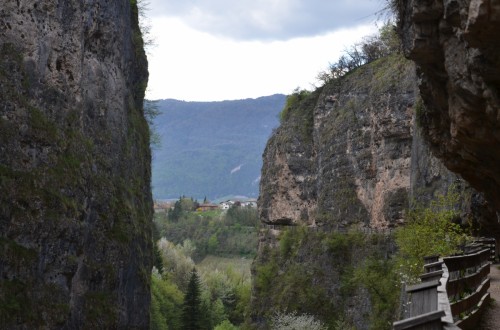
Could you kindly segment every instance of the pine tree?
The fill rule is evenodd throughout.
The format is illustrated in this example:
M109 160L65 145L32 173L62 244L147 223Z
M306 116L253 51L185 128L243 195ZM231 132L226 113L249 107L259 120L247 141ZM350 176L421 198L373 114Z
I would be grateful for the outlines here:
M154 242L154 265L157 269L159 273L159 274L163 274L163 261L160 250L159 249L156 242L155 244Z
M198 276L197 272L195 268L193 268L184 300L182 316L182 322L184 330L197 330L202 329L201 318L202 320L201 309L200 286L200 280Z

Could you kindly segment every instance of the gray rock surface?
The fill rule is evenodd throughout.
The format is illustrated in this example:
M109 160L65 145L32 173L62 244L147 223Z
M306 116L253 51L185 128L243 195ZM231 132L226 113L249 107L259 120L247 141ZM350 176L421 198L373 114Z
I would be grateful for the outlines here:
M485 193L487 199L496 210L500 209L500 155L497 148L500 144L500 58L499 53L500 39L497 34L500 29L500 5L499 1L479 0L466 0L414 1L399 1L400 32L403 38L403 47L406 55L416 63L423 105L417 114L417 118L423 129L423 135L429 143L434 154L451 170L458 173L476 189Z
M420 121L418 113L423 106L418 91L414 65L399 55L392 55L355 70L338 81L333 82L316 91L289 110L286 118L270 139L263 156L264 160L259 203L260 218L264 223L276 225L290 225L325 226L331 229L346 229L354 226L375 229L393 228L403 223L404 211L414 202L426 204L439 194L445 194L450 186L454 185L462 194L461 206L464 219L471 217L480 222L491 221L495 214L482 197L457 175L451 172L433 155L423 136L427 131ZM476 205L482 205L486 209L478 213Z
M0 324L8 329L148 328L150 292L152 199L150 189L150 166L149 131L143 112L142 105L148 74L135 1L21 1L5 0L0 6L0 311Z
M398 55L393 55L356 70L344 78L326 85L291 110L289 116L270 140L264 155L264 163L261 182L260 215L263 222L271 224L305 224L309 226L325 226L331 228L347 228L357 226L383 229L393 227L402 221L404 209L408 206L411 171L413 108L417 92L413 65Z

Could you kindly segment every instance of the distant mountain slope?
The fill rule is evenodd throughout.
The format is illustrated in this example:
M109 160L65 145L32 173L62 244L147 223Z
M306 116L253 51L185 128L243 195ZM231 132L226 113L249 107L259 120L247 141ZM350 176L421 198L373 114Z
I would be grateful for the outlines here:
M156 199L176 198L182 195L213 199L227 195L235 195L258 196L258 190L263 150L273 128L279 125L278 115L284 105L286 95L278 94L254 99L214 102L188 102L169 99L159 101L158 106L162 113L154 120L161 138L161 147L153 152L153 194Z

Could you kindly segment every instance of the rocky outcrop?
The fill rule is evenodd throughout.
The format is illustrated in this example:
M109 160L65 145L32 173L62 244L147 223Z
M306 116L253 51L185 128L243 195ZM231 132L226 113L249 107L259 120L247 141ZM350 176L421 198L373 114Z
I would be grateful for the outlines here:
M410 190L410 208L414 205L427 205L433 200L437 200L439 195L444 195L451 190L459 193L459 202L457 206L460 213L460 219L463 225L469 227L474 235L481 236L494 237L500 240L500 227L496 221L496 214L495 210L486 200L483 193L479 193L458 175L448 170L440 160L433 156L429 149L429 145L425 142L421 128L415 127L413 134L411 163Z
M269 224L304 224L310 226L324 226L332 228L347 228L357 226L382 229L393 227L402 221L404 208L408 205L411 170L413 108L416 95L414 67L400 56L392 55L350 73L347 77L330 83L290 108L281 126L271 138L264 153L264 163L261 182L260 209L261 220Z
M149 327L149 285L152 262L151 232L152 202L150 190L150 165L149 132L144 116L142 105L148 74L135 1L20 1L6 0L0 7L0 221L0 324L8 329L145 328Z
M414 65L399 55L391 55L356 70L340 80L331 82L320 89L288 106L281 125L270 139L263 156L264 160L259 203L260 218L265 223L273 225L302 225L341 229L360 227L375 229L392 228L403 223L404 212L412 202L426 204L440 194L445 194L452 185L459 190L461 197L462 218L464 222L472 219L483 227L496 216L481 194L473 189L457 175L451 172L436 158L432 155L423 136L427 131L421 124L420 112L424 106L417 89Z
M400 28L405 54L417 64L420 92L424 103L417 113L417 119L434 154L451 170L459 174L478 190L484 192L488 200L496 209L500 209L500 155L498 148L500 141L500 58L498 50L500 39L497 34L500 28L500 2L487 0L465 0L415 1L399 1Z

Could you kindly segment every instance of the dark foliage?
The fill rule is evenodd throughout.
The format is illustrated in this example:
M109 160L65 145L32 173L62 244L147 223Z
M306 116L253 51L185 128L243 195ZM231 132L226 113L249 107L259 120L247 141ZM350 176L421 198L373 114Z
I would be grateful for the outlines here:
M193 268L189 282L183 305L182 316L182 322L184 330L197 330L202 329L202 321L203 317L201 311L200 284L200 280L198 276L197 272L195 268Z

